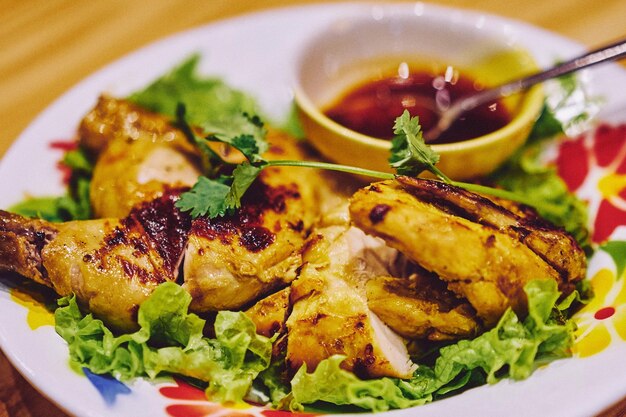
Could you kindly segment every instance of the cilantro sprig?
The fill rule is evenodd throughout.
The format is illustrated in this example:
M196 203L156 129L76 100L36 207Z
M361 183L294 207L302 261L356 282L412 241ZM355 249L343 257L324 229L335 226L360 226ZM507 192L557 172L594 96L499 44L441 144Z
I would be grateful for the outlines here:
M323 162L295 160L265 160L262 155L269 147L266 137L266 132L260 119L243 114L236 122L237 127L224 128L213 124L201 127L203 134L198 134L196 129L190 126L186 118L185 106L179 105L176 112L177 117L176 124L201 153L204 167L204 174L188 192L183 193L176 204L179 209L190 212L191 217L207 216L213 218L231 214L241 206L241 201L248 189L265 168L272 166L282 166L303 167L339 171L381 179L394 179L393 174L344 165ZM226 161L209 145L213 142L226 144L240 151L247 161L236 164Z
M261 154L269 148L262 124L258 118L244 115L244 119L239 120L240 125L238 129L221 129L212 125L213 130L198 136L185 119L184 107L180 106L177 112L177 122L192 143L196 144L207 162L205 173L189 191L182 194L176 206L181 210L190 212L192 217L206 216L213 218L231 214L241 207L241 201L248 189L265 168L272 166L287 166L313 168L338 171L380 179L394 179L396 175L419 176L424 170L433 174L440 180L470 191L515 201L535 207L540 213L551 213L560 209L556 204L546 201L539 201L531 196L482 185L451 180L436 167L440 156L424 141L418 117L411 117L407 110L396 119L389 163L396 170L396 174L325 162L292 160L265 160ZM209 142L219 142L227 144L240 151L247 160L243 163L233 164L224 160L209 146Z
M266 161L262 156L268 148L263 125L258 117L248 115L259 114L260 108L254 98L225 84L222 80L204 76L198 72L200 56L194 55L140 91L133 93L128 99L145 108L172 117L201 154L204 175L190 191L183 194L177 205L195 217L202 216L216 217L228 214L240 207L242 199L248 188L267 166L284 166L305 167L339 171L381 179L395 178L394 174L323 162L278 160ZM563 211L559 201L540 199L525 191L512 193L503 190L451 181L436 166L439 156L423 142L418 118L413 118L406 112L399 117L394 127L395 137L392 142L390 163L398 175L418 176L425 169L441 180L478 192L496 195L534 206L543 215ZM212 147L212 142L225 143L239 150L247 160L241 165L228 163Z
M426 145L422 135L422 132L418 117L411 117L406 109L401 116L396 119L394 126L394 137L391 143L391 154L389 158L390 166L396 169L397 173L401 175L418 176L422 171L427 170L446 182L450 183L452 181L435 166L439 161L439 156L430 146Z

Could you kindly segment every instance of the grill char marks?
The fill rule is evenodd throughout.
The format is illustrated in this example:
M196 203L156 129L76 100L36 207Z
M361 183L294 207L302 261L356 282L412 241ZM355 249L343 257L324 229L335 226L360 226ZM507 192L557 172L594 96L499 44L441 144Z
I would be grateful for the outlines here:
M185 287L193 297L191 309L200 312L243 307L264 294L284 286L296 276L296 270L300 263L299 249L309 226L302 221L301 210L305 206L297 183L284 182L271 184L281 172L264 171L251 187L242 202L241 208L231 215L211 219L204 217L192 220L189 244L185 257ZM301 227L291 227L292 224L301 224Z
M353 195L350 204L351 219L360 229L385 240L388 245L397 249L427 270L435 273L446 282L449 290L468 300L486 327L493 326L509 306L519 314L526 314L527 301L523 289L526 283L535 279L554 279L563 293L569 293L584 275L586 266L584 254L573 239L562 230L540 223L533 223L533 216L522 217L524 210L520 209L518 214L480 196L476 196L464 190L435 181L404 177L376 184L377 193L365 187ZM380 222L372 222L370 215L372 208L384 203L392 207Z
M33 219L27 219L11 213L0 211L0 270L12 271L31 278L41 284L51 286L48 276L48 272L42 264L41 251L46 244L55 237L58 232L56 228L51 224Z
M137 328L136 316L137 308L161 282L176 280L178 269L187 240L191 221L187 215L180 213L174 204L178 197L178 190L171 190L158 199L138 206L127 217L120 219L98 219L52 224L43 220L31 219L0 211L0 270L16 271L26 277L49 286L60 296L75 294L80 304L113 328L121 330L133 330Z
M175 207L180 191L176 190L169 190L162 197L141 204L135 208L103 237L101 246L96 249L93 254L87 254L87 260L96 264L99 269L106 270L114 258L121 265L124 275L130 279L136 279L143 284L150 282L158 284L175 278L186 245L191 224L190 217ZM149 259L147 263L139 259ZM124 255L119 254L124 251Z
M130 225L136 223L141 226L149 238L148 242L153 250L157 251L163 260L163 267L170 274L174 274L181 262L191 226L191 219L189 215L180 211L175 205L181 190L169 190L160 198L143 204L133 209L123 223ZM141 245L137 245L138 250L148 250Z
M231 244L235 239L239 245L251 252L259 252L265 249L275 241L275 234L269 224L265 220L265 213L270 212L277 214L282 214L286 212L289 202L301 198L296 184L287 184L272 186L263 181L263 175L261 175L260 180L255 183L244 197L241 208L232 215L210 219L205 217L194 220L191 233L211 240L218 239L225 244ZM303 227L298 228L291 228L296 232L302 232Z
M398 180L405 190L422 201L430 203L444 211L496 230L503 231L515 237L557 271L562 276L561 291L571 291L573 287L571 283L584 278L586 267L586 258L583 251L569 234L545 221L530 207L510 201L504 201L497 199L492 200L457 187L437 181L429 181L406 177L398 177Z
M235 214L213 219L200 218L193 220L184 262L184 287L192 296L191 310L201 312L242 308L250 305L256 300L285 286L295 279L298 268L302 263L300 250L323 204L323 193L326 189L324 182L316 173L309 170L278 166L265 168L248 190L242 201L241 207ZM267 141L273 145L264 156L269 160L278 158L299 160L307 158L304 150L290 137L270 129Z

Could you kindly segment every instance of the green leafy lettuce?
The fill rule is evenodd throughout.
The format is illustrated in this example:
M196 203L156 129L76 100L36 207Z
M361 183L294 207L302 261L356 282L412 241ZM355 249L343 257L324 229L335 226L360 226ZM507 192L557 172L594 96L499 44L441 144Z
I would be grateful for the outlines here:
M36 217L55 222L89 219L92 214L89 193L91 178L93 170L93 163L82 147L65 153L61 163L72 171L67 191L64 195L55 197L37 197L29 198L10 207L9 211L28 217Z
M393 408L403 408L428 402L439 397L474 385L479 382L494 383L503 378L523 379L528 377L537 366L552 360L569 356L573 335L574 325L570 322L561 323L558 319L561 315L553 310L559 296L556 283L552 280L535 280L526 285L525 290L528 297L528 316L522 321L509 309L503 316L496 327L472 340L464 340L442 348L434 366L420 365L411 380L387 378L371 380L361 380L351 373L340 368L341 356L332 357L320 363L314 372L308 374L305 367L301 368L292 379L289 401L282 400L283 404L294 410L302 410L304 405L320 401L340 405L351 404L371 411L383 411Z
M257 114L259 110L256 102L252 97L227 85L222 79L202 76L198 74L198 65L201 57L197 54L192 56L163 76L157 79L144 89L131 94L127 99L147 109L175 118L177 114L178 104L184 103L190 124L200 126L228 126L227 124L233 117L243 113L252 114Z
M59 300L60 307L55 311L56 331L68 344L71 361L99 374L110 374L124 381L139 376L155 377L162 374L177 374L208 382L207 395L214 400L224 402L240 402L249 390L258 373L270 366L272 340L256 334L255 326L242 312L221 311L214 322L216 339L203 338L204 321L194 314L188 314L188 307L191 301L190 295L175 283L164 283L155 289L154 294L140 306L138 313L139 330L131 334L114 335L99 319L81 313L74 297L66 297Z
M472 340L464 340L442 348L433 366L420 365L410 380L384 378L364 380L341 368L342 356L334 356L321 362L311 374L304 364L287 384L280 357L272 363L272 340L256 334L255 326L243 313L222 311L217 316L215 323L215 340L203 337L204 320L187 312L191 298L181 287L173 283L161 284L140 308L138 314L139 330L129 334L115 335L99 320L81 313L74 297L64 297L55 313L57 332L67 341L72 362L100 374L110 374L123 380L139 376L155 377L162 374L180 374L208 384L206 391L209 398L224 402L239 402L248 395L252 387L266 391L265 396L281 409L302 410L305 404L329 403L341 406L349 405L375 411L409 407L426 403L438 398L485 382L494 383L503 378L524 379L538 366L555 359L569 356L573 335L573 323L562 320L556 305L559 294L554 280L535 280L525 286L528 302L528 315L522 322L510 309L505 313L496 327Z

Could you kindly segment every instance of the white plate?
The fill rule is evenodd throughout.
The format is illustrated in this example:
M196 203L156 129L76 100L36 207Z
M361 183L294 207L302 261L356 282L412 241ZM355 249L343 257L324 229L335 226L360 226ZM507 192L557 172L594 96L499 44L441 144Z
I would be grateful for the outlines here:
M263 107L277 121L287 114L292 98L292 71L299 46L312 34L333 20L359 13L374 15L396 12L414 14L417 25L421 19L438 19L449 24L473 26L501 33L529 49L541 65L548 65L561 58L566 58L583 50L580 46L564 38L525 24L493 16L418 3L399 5L344 4L288 8L240 17L188 31L153 44L117 61L83 81L60 98L41 114L21 135L0 164L0 207L7 207L27 195L49 195L62 193L61 177L55 167L61 151L51 151L47 144L52 140L73 137L78 121L93 105L102 91L120 97L143 86L195 51L203 54L201 72L222 77L231 84L255 95ZM173 385L172 381L161 381L155 384L140 380L120 389L128 391L113 397L104 396L86 377L71 371L67 363L68 353L64 342L49 325L31 329L26 318L30 310L11 298L9 282L5 278L0 283L0 346L21 373L45 395L69 413L78 416L180 416L186 405L205 415L221 415L226 410L212 407L208 402L177 398L161 388ZM529 379L520 382L504 381L495 385L476 388L457 396L413 409L389 412L394 416L456 416L460 415L501 416L589 416L611 405L626 394L626 343L614 334L610 346L593 356L559 361L537 371ZM602 113L604 120L620 121L620 113L626 114L626 72L614 65L608 65L588 73L594 93L602 95L606 101ZM610 258L601 252L591 264L591 274L604 267L615 269ZM243 415L271 416L256 408L236 410ZM621 288L621 281L614 278L614 292Z

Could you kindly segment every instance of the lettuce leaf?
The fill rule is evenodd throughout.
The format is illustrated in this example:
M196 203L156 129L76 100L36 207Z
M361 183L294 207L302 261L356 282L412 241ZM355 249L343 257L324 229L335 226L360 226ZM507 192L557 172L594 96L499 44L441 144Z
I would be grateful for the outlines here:
M586 226L588 217L586 204L575 195L569 191L567 185L558 175L555 168L539 162L539 157L541 153L541 143L527 145L521 149L497 171L491 177L492 181L502 187L526 198L538 211L541 216L556 225L562 227L573 236L582 247L587 249L590 245L589 232Z
M363 380L339 367L344 357L334 356L321 362L311 374L304 365L292 378L290 387L284 383L281 368L277 362L271 363L272 340L256 334L255 325L242 312L219 312L215 322L216 339L203 337L204 320L187 312L191 297L178 284L168 283L160 285L138 311L139 331L116 336L91 314L83 315L73 297L62 298L55 313L56 330L68 343L71 361L98 374L110 374L123 380L139 376L154 378L163 374L179 374L207 383L207 396L215 401L240 402L248 395L254 383L265 385L275 406L292 410L303 410L305 404L320 403L355 406L365 410L379 411L416 406L484 382L494 383L503 378L523 379L528 377L537 366L555 359L569 356L574 324L558 321L554 311L559 295L556 284L553 280L537 281L525 285L529 312L523 322L509 309L496 327L472 340L466 340L441 348L433 366L420 365L410 380L387 378Z
M208 382L207 396L219 402L241 402L258 374L270 365L272 340L256 334L255 326L244 313L223 311L217 314L215 325L216 339L203 338L204 320L193 314L187 313L191 298L188 293L175 283L164 283L155 289L151 297L140 306L138 313L139 330L133 333L116 336L99 320L90 315L82 315L74 296L59 299L60 307L55 311L56 331L68 344L71 361L98 374L110 374L124 381L139 376L154 378L163 374L177 374Z
M339 366L346 357L339 355L335 355L319 363L314 372L308 374L306 364L301 367L291 381L292 391L290 395L290 401L285 404L292 410L304 410L303 404L310 404L318 401L322 401L338 405L352 405L375 412L388 410L394 408L405 408L426 403L432 398L427 396L412 398L400 387L402 380L390 378L383 378L368 380L361 380L352 373L343 369Z
M190 57L168 73L157 79L144 89L131 94L128 99L136 104L155 112L176 118L178 103L184 103L186 110L186 117L191 125L219 127L228 129L232 120L241 117L242 113L258 115L260 108L252 97L229 86L222 79L210 77L204 77L198 74L197 68L200 61L200 55L196 54Z
M305 404L311 404L320 401L335 404L351 404L371 411L383 411L393 408L401 408L425 403L444 395L467 388L483 381L493 384L506 376L517 380L527 378L537 366L555 359L570 356L570 347L573 341L574 324L567 322L563 324L555 320L552 313L559 296L556 282L552 280L537 280L529 283L524 288L528 298L529 313L522 322L510 309L505 313L496 327L472 340L464 340L442 348L434 366L420 365L410 381L389 378L362 380L339 367L343 357L335 356L321 362L313 373L307 373L304 367L298 371L291 382L292 388L290 400L284 405L293 410L302 410Z
M92 213L90 199L90 185L93 169L93 164L85 150L80 148L66 152L61 163L72 171L67 190L64 195L51 197L49 196L28 198L10 207L9 211L28 217L35 217L54 222L60 222L74 220L82 220L91 218Z

